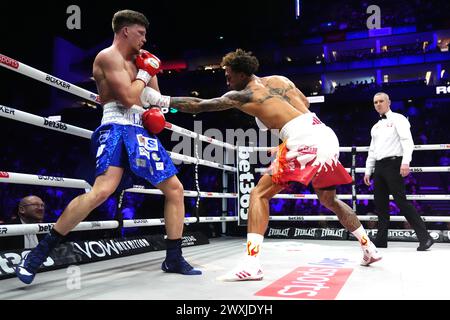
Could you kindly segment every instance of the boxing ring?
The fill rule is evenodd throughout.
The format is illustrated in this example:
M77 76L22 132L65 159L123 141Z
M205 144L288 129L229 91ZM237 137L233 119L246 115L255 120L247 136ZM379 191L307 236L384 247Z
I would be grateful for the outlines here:
M244 238L223 237L210 239L210 244L183 248L184 256L197 268L203 270L203 275L195 278L163 273L159 268L166 251L156 251L77 266L81 279L79 288L71 289L68 283L68 270L63 269L39 273L34 283L26 288L15 278L0 280L0 299L123 299L180 300L324 299L450 299L445 286L450 284L444 269L448 261L449 243L435 243L430 252L418 254L415 250L417 243L390 242L389 249L380 249L384 257L381 262L369 268L359 267L361 255L358 245L352 241L292 239L265 239L261 260L266 274L262 281L239 283L224 283L215 279L232 267L244 251ZM185 218L185 223L221 223L224 234L228 223L241 222L238 208L235 216L227 216L227 199L235 199L237 208L245 202L243 195L239 191L239 166L230 166L200 159L197 152L195 157L169 152L172 159L199 166L207 166L221 171L223 178L223 189L227 191L228 179L235 178L235 192L210 192L199 190L196 170L196 190L185 190L185 197L200 199L213 198L222 200L222 216L192 217ZM22 74L98 104L99 96L93 93L0 54L0 66ZM92 131L24 112L7 106L0 105L0 116L18 121L87 139L91 139ZM21 184L91 190L91 185L83 180L70 178L33 175L25 173L1 171L0 183ZM138 219L118 221L97 221L81 222L73 231L98 230L159 226L164 225L164 219ZM191 138L198 142L209 143L232 152L265 152L271 148L237 146L217 140L166 122L166 129ZM45 233L51 223L20 225L1 225L0 237L17 235ZM335 215L293 215L271 216L270 221L289 221L296 223L303 221L339 221ZM355 174L364 173L364 168L355 168L354 155L358 152L367 152L369 147L341 147L340 152L352 152L352 167L347 169L355 179ZM357 200L373 200L373 195L357 194L354 185L351 194L338 194L339 199L352 201L354 207ZM409 200L426 200L449 201L450 195L445 194L435 195L406 195ZM278 194L274 198L293 200L303 199L312 200L319 199L313 194ZM450 172L450 167L412 167L411 172L423 173L434 172ZM136 186L123 191L151 195L163 195L160 190ZM415 151L449 150L450 144L416 145ZM450 216L422 216L424 222L450 222ZM357 216L362 221L376 221L378 217L371 215ZM407 221L404 217L393 216L390 221ZM255 173L263 173L267 168L255 168ZM298 282L303 283L303 290L299 289Z

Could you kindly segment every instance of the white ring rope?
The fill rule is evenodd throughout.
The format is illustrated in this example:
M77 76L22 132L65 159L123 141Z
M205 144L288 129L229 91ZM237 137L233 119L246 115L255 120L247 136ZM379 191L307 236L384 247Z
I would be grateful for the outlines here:
M199 191L201 192L185 190L184 192L184 196L187 197L197 197L198 194L202 198L236 198L239 196L235 193L225 193L211 192L207 192ZM143 189L134 187L125 190L126 192L137 193L146 194L159 195L163 195L162 191L158 189Z
M72 125L66 124L62 122L52 121L44 117L39 116L29 113L25 112L2 105L0 105L0 116L14 120L53 130L80 137L91 139L93 132L89 130L77 127Z
M52 76L18 61L1 54L0 55L0 66L19 73L50 85L61 90L68 92L100 105L100 100L98 95L87 90ZM196 133L167 122L166 124L166 128L175 132L195 138L198 134L200 140L235 150L237 147L227 143L208 137ZM438 144L434 145L416 145L414 150L443 150L450 149L450 144ZM253 148L253 151L267 151L274 147L249 147L249 150ZM369 147L356 147L356 152L368 152ZM352 152L352 147L340 147L340 152Z
M84 180L74 179L62 177L49 176L25 174L20 173L0 171L0 183L22 184L31 185L58 187L80 189L90 189L92 188L90 184ZM237 198L237 193L226 193L208 192L200 191L199 194L201 198ZM124 190L128 192L160 195L164 194L158 189L147 189L135 187ZM197 191L191 191L185 190L184 192L186 197L197 197Z
M446 150L450 149L450 144L438 144L430 145L432 144L428 145L415 145L414 147L414 151L420 151L439 150ZM365 147L356 147L356 152L366 152L370 151L368 146L363 146ZM352 152L352 147L340 147L339 150L341 152Z
M450 195L443 195L445 194L437 195L435 194L431 195L419 195L416 194L412 195L406 195L407 200L450 200ZM285 199L318 199L318 196L314 194L277 194L272 198ZM371 195L357 195L357 200L373 200L375 196ZM338 199L345 200L352 200L352 195L347 195L341 194L343 195L336 195ZM393 200L392 194L388 199Z
M411 167L410 170L411 173L432 173L445 172L449 172L450 170L450 166L437 167L435 166L433 167ZM365 168L356 168L356 173L365 173ZM346 168L347 171L350 172L350 168Z
M1 105L0 106L0 116L7 118L53 130L85 138L90 139L92 135L92 131L74 126L60 122L51 121L46 118ZM171 152L168 152L172 159L176 159L190 163L202 165L227 171L236 172L236 168L201 159L198 159L191 157Z
M0 183L10 183L47 186L71 188L84 189L89 189L92 187L86 182L87 181L60 177L44 176L7 172L0 172ZM412 200L450 200L450 195L407 195L407 199ZM318 199L317 195L313 194L278 194L274 196L274 198L285 199ZM237 198L237 193L200 192L200 196L206 198ZM124 190L128 192L159 195L164 194L158 189L146 189L134 187ZM357 199L362 200L373 200L373 195L357 195ZM185 190L185 196L190 197L197 197L197 191L191 191ZM342 200L351 200L352 196L350 195L337 195L338 198ZM393 199L392 196L389 198Z
M99 104L100 102L99 96L87 90L72 84L36 69L16 60L15 60L4 55L0 54L0 66L29 77L52 86L56 88L70 93L74 95L78 96L95 103Z
M181 127L170 123L165 127L168 129L174 132L190 137L194 139L198 137L199 140L202 141L215 145L229 149L234 150L238 149L237 148L237 147L230 144L210 137L203 135L197 133Z
M30 234L36 234L47 233L54 225L54 223L30 224L0 225L0 237ZM334 215L296 216L270 216L269 221L339 221L338 217ZM102 229L116 229L120 224L116 221L94 221L90 222L81 222L71 231L99 230ZM161 219L146 219L124 220L122 225L125 228L156 226L161 226L165 224L165 221L162 217ZM238 217L200 217L199 222L200 223L238 222ZM420 216L424 222L450 222L450 217L434 216ZM374 215L357 215L358 221L377 221L378 217ZM391 216L389 220L398 222L407 221L405 217L401 216ZM193 217L187 217L183 222L187 224L197 222L197 218Z
M100 104L99 96L89 91L38 70L8 57L0 54L0 65L8 69L22 74L95 103ZM0 105L0 116L81 137L91 139L92 131L60 122L50 121L49 119ZM36 185L85 189L92 188L86 181L59 177L41 176L9 172L0 172L0 182ZM47 232L54 224L4 225L0 226L0 237L4 236L43 233ZM174 132L204 141L227 149L236 150L236 146L188 130L170 123L166 121L166 128ZM171 152L169 152L171 158L190 163L199 164L237 173L236 168ZM95 221L91 222L80 222L73 231L101 229L114 229L119 227L119 221ZM269 220L280 221L291 221L295 220L308 221L338 221L337 216L270 216ZM123 227L151 226L164 225L164 219L139 219L135 220L123 220ZM237 193L224 193L189 191L185 191L185 196L192 197L227 198L238 198ZM450 200L450 195L407 195L408 200ZM317 195L307 194L278 194L273 198L290 199L318 199ZM414 150L445 150L450 149L450 144L437 144L433 145L416 145ZM450 167L413 167L411 172L448 172ZM238 221L237 217L200 217L199 222L225 222ZM159 189L152 189L130 188L125 191L130 192L152 194L163 194ZM421 217L426 222L450 222L450 217ZM262 151L268 151L274 147L243 147L251 152ZM357 216L362 221L377 221L377 216ZM373 200L373 195L358 195L357 199ZM338 199L352 200L352 195L337 195ZM197 222L197 217L185 218L185 223L192 223ZM368 152L369 147L356 147L356 152ZM392 216L391 221L407 221L404 217ZM352 152L352 147L340 147L340 152ZM356 168L356 173L363 173L365 168ZM268 170L265 168L257 168L257 171Z
M53 227L55 223L40 223L38 224L18 224L4 225L0 225L0 237L5 236L9 236L29 234L37 234L46 233L50 231ZM99 221L85 222L81 222L71 231L101 230L99 229L116 229L119 225L118 221L113 220L111 221Z
M52 86L58 89L60 89L100 105L100 99L98 95L94 93L48 74L1 54L0 55L0 66L19 73ZM230 149L235 150L236 146L199 134L175 125L166 121L166 129L194 138L198 136L200 140L209 143Z
M233 167L201 159L197 159L193 157L188 156L167 151L171 158L177 160L194 164L198 164L214 168L232 172L237 172L237 169Z
M411 173L422 173L428 172L426 173L450 172L450 166L438 167L434 166L436 167L411 167L410 169ZM264 173L269 169L267 168L256 168L255 171L257 173ZM358 173L365 173L365 168L355 168L355 172ZM351 168L344 168L349 172L350 172Z
M0 225L0 237L12 236L28 234L40 234L49 232L52 227L56 224L54 223L40 223L38 224L22 224ZM119 222L114 220L110 221L103 221L81 222L71 231L77 231L115 229L119 227ZM165 225L165 218L159 219L145 219L123 220L123 227L126 228L156 226L160 226ZM237 217L201 217L199 221L201 223L209 223L230 222L237 221ZM197 222L197 217L188 217L184 219L184 223L188 224Z
M84 180L66 178L62 177L47 176L26 174L21 173L9 172L0 171L0 183L22 184L31 185L47 186L68 188L81 189L90 189L92 188L90 184Z
M311 216L270 216L268 220L277 221L340 221L336 215L328 215L324 213L323 215ZM424 222L450 222L450 217L434 216L420 216ZM378 221L378 217L375 215L357 215L357 218L361 221ZM408 221L404 216L396 216L390 215L390 221L396 221L394 222L403 221Z
M450 149L450 144L431 144L429 145L415 145L414 147L414 151L419 151L440 150L446 150ZM272 149L277 147L278 146L273 146L271 147L241 147L250 152L266 152ZM359 147L356 147L356 152L368 152L369 150L369 146L363 146ZM352 147L340 147L339 150L341 152L352 152Z

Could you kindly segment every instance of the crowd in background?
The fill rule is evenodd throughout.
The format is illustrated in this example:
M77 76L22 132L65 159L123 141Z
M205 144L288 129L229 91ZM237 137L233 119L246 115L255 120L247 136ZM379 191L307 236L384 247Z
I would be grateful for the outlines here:
M93 184L95 160L88 140L6 119L0 118L3 135L0 144L0 169L4 171L37 175L81 179ZM311 110L319 115L320 119L334 130L339 138L341 146L367 146L370 141L370 129L378 118L371 104L371 92L375 90L387 91L394 86L427 86L423 79L416 79L406 82L376 84L374 79L337 84L332 93L348 94L347 105L312 104ZM298 43L299 36L306 36L365 29L368 15L365 10L371 3L364 0L329 3L325 11L322 3L311 1L300 1L308 15L301 17L298 28L287 28L284 34L284 44ZM393 111L401 113L409 118L412 133L415 144L435 144L448 143L447 121L450 112L445 102L422 99L410 102L398 101L392 104ZM382 26L416 25L418 31L433 30L450 26L449 19L443 18L450 10L450 3L438 1L439 9L433 1L419 0L380 1ZM0 225L16 217L19 200L30 194L38 195L46 204L44 222L55 222L72 198L86 191L79 189L0 183ZM160 78L160 87L174 96L193 95L208 98L222 95L226 90L223 72L198 70L181 73L166 74ZM125 219L163 218L164 198L159 196L125 193L122 206L118 208L119 191L91 214L87 220L110 220L116 218L119 212ZM166 115L170 122L194 131L194 121L201 121L204 130L214 128L221 130L243 128L256 128L254 119L237 111L231 110L220 113L202 114L197 116L175 113ZM374 53L373 48L339 52L329 62L340 62L430 52L422 43L413 43ZM407 194L448 194L448 173L412 173L407 179ZM316 200L299 199L295 200L273 199L270 203L270 210L273 215L293 215L332 214ZM222 199L203 199L197 207L196 198L185 198L187 216L194 216L198 213L202 216L236 215L235 200L227 200L228 208L227 212L222 211ZM63 115L63 122L92 130L100 123L101 111L83 110L68 108ZM448 151L414 151L412 166L449 166L450 155ZM223 192L222 171L199 166L199 188L203 191ZM438 201L414 201L413 203L422 215L437 215L450 212L450 204L447 208ZM186 190L196 190L195 169L192 164L179 164L179 177ZM356 202L358 214L373 214L373 201L361 200ZM314 189L293 183L282 193L312 194ZM356 188L358 194L372 194L373 190L362 183L362 175L356 174ZM367 103L364 107L351 101L353 92L367 92ZM169 151L175 145L170 132L165 131L159 136ZM346 168L350 166L352 156L348 153L341 153L341 161ZM364 167L367 153L358 153L356 167ZM235 176L229 175L228 192L236 192ZM338 194L351 194L351 184L338 188ZM273 64L273 60L262 57L261 64L263 68ZM448 85L448 70L439 83ZM390 209L393 215L399 214L398 208L392 203ZM321 92L315 88L308 89L298 85L306 94L313 91ZM434 228L447 229L447 224L435 223ZM124 185L130 186L134 183L126 180ZM325 225L311 222L304 225ZM295 65L295 56L291 62Z
M82 179L92 183L95 164L89 140L43 129L5 119L0 119L2 125L10 133L3 141L0 165L3 171L69 178ZM341 146L361 146L368 145L370 138L370 128L377 119L373 109L348 106L342 109L329 108L325 105L312 105L311 109L319 115L320 119L334 130L339 138ZM68 188L32 186L2 183L0 187L0 221L5 222L14 217L19 200L28 194L34 194L42 198L46 205L44 222L54 222L72 198L85 191ZM415 144L436 144L445 143L448 136L446 126L449 112L444 103L418 103L414 105L393 104L393 110L401 113L409 118ZM244 116L237 117L237 111L228 111L220 113L203 114L194 119L191 115L173 114L171 120L181 126L193 129L193 121L201 121L203 130L211 128L225 129L228 124L235 128L256 128L253 118ZM163 218L164 197L130 193L125 193L121 211L125 219L136 218ZM447 173L412 173L407 179L407 194L445 194L449 191ZM316 200L299 199L295 200L273 199L270 203L271 213L275 215L293 215L332 214ZM222 199L202 199L197 211L196 198L186 198L186 216L195 216L198 211L203 216L235 215L235 200L228 200L228 212L222 211ZM414 151L412 166L448 166L450 162L450 151ZM199 165L199 187L201 191L223 192L222 171ZM107 220L114 219L118 211L117 206L119 191L90 215L87 220ZM178 175L186 190L196 190L195 175L195 167L191 164L180 164ZM413 201L420 214L427 215L443 214L442 201ZM312 188L293 183L282 193L310 194L314 192ZM374 214L372 201L358 200L357 204L358 214ZM356 174L357 194L372 194L373 190L362 183L362 175ZM160 137L169 150L179 141L172 141L171 132L164 132ZM364 167L367 153L358 153L356 159L356 167ZM348 153L341 153L340 158L345 167L350 167L352 156ZM229 174L228 192L235 192L235 177ZM345 185L338 188L338 194L351 194L351 185ZM399 214L398 208L392 203L391 214ZM126 181L129 185L142 183L142 181ZM437 224L437 227L447 229L446 224ZM218 122L218 116L223 118Z

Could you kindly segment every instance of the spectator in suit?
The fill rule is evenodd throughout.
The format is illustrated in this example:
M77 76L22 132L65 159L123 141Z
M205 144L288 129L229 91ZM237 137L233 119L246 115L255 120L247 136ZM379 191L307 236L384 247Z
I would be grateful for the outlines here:
M16 215L11 218L6 224L19 224L42 223L43 221L45 210L45 205L42 199L34 195L23 197L20 201L17 208ZM34 234L23 235L6 237L1 238L0 245L0 251L8 250L23 249L33 248L37 245L39 240L38 235Z

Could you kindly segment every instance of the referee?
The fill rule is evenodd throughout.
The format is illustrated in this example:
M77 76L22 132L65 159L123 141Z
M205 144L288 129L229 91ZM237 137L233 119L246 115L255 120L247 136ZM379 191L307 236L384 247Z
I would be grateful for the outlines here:
M390 110L390 100L388 95L382 91L374 95L374 106L380 117L379 121L371 128L371 141L365 169L364 183L370 187L370 178L373 171L374 189L374 202L378 217L378 230L374 244L379 248L387 248L387 242L389 222L390 218L389 211L389 195L392 194L395 202L401 211L415 231L420 244L417 250L424 251L431 247L434 242L428 233L425 224L416 210L406 199L405 187L403 178L407 176L410 172L409 164L412 158L412 154L414 147L412 136L410 130L410 124L406 117L398 113L395 113Z

